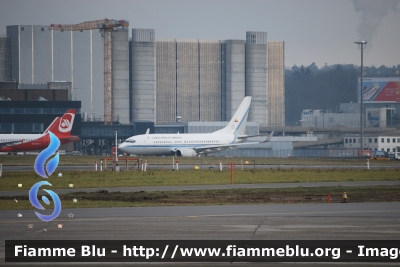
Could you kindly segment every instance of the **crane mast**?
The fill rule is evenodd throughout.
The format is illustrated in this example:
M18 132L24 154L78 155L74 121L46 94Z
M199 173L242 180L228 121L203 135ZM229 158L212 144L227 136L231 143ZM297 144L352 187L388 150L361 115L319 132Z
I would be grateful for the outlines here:
M112 79L113 71L112 64L113 60L112 47L112 32L113 28L118 27L124 27L129 26L129 22L124 20L102 19L104 20L99 20L83 22L78 24L51 24L48 30L69 31L78 31L95 29L99 29L102 33L104 44L104 125L111 125L113 121L113 108L112 104L113 86Z

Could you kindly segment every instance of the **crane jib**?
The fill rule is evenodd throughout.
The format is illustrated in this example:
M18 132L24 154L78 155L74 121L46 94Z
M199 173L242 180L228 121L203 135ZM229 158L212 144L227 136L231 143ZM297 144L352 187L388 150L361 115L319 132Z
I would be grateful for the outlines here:
M113 121L113 109L112 105L113 89L112 76L113 72L112 65L112 60L113 56L112 51L112 29L118 27L125 27L129 26L129 22L125 20L105 19L100 20L90 21L75 24L51 24L48 30L69 31L73 31L98 29L102 32L104 39L104 106L104 125L112 125Z

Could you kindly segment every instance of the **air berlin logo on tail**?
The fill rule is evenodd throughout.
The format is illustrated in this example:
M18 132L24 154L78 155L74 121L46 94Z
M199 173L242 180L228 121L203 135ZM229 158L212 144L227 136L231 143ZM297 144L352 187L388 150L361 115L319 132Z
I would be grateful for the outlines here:
M60 121L59 126L59 131L62 132L67 132L71 131L75 114L69 113L65 113L67 114L64 114Z

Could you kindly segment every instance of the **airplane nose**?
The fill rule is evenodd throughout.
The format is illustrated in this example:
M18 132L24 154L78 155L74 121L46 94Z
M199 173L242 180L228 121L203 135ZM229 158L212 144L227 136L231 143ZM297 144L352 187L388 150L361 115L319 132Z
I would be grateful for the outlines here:
M118 146L118 150L119 149L124 152L126 152L126 149L128 144L126 144L125 142L121 144Z

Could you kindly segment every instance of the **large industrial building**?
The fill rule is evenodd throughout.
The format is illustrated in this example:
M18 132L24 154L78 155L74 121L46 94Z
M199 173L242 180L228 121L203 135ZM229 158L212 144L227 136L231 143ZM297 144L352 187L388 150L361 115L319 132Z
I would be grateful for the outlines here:
M8 72L0 72L0 80L13 81L24 83L38 84L57 81L64 81L71 82L72 86L70 99L82 101L82 113L86 113L93 118L103 118L104 110L103 45L101 33L95 30L81 31L50 31L48 26L38 25L14 25L7 27L7 37L0 38L0 47L5 46L4 54L5 54ZM129 123L129 50L128 29L117 28L113 33L113 99L115 119L122 123Z
M253 98L248 120L271 126L285 126L284 112L284 42L267 42L267 32L247 32L245 40L156 39L155 29L132 29L132 39L129 41L129 29L121 27L113 29L113 96L113 120L122 124L145 120L160 123L199 121L224 121L229 120L245 96L252 96ZM81 100L82 118L90 120L102 120L104 113L103 44L101 32L94 30L72 31L58 31L48 30L49 26L31 25L7 25L6 36L0 36L0 80L34 84L61 81L72 82L70 100Z
M267 34L263 32L246 32L246 40L155 39L155 29L132 29L131 62L132 120L152 120L158 123L165 123L177 121L225 121L231 118L245 96L253 96L248 120L272 126L284 126L284 42L267 42Z

